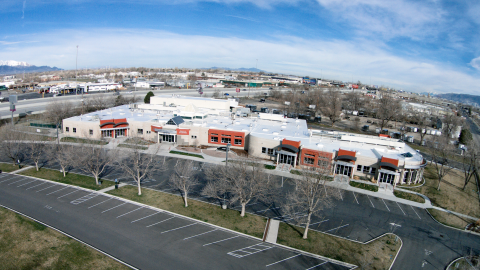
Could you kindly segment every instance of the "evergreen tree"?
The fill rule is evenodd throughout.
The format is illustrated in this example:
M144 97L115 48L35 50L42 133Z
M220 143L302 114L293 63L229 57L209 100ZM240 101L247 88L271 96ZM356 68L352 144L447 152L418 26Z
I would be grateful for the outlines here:
M146 104L150 104L150 98L155 95L154 94L152 91L149 91L146 95L144 99L144 103Z

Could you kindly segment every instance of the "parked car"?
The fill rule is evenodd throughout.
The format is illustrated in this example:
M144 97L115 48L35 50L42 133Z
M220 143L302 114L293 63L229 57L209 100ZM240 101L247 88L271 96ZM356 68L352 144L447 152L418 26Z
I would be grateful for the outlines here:
M225 96L229 96L229 93L224 93Z
M242 89L242 91L246 91L246 89Z
M217 150L226 152L227 151L227 147L221 146L223 147L217 147Z
M261 97L260 102L264 103L265 102L265 98L262 98Z

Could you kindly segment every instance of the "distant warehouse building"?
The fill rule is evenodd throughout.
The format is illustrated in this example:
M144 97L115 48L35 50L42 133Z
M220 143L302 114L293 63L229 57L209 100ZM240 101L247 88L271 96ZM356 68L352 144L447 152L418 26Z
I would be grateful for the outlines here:
M422 156L402 141L390 138L308 129L305 120L286 118L280 115L261 113L256 117L237 117L231 112L239 109L238 103L233 99L224 100L207 98L162 95L151 97L150 104L139 104L125 105L63 120L63 128L66 135L87 138L96 138L138 137L159 143L173 143L181 145L196 145L217 146L230 144L234 148L246 150L252 156L270 160L279 166L289 168L300 166L321 167L331 168L331 175L343 175L349 178L358 178L368 180L374 179L379 183L395 185L399 183L413 184L421 181L426 163Z

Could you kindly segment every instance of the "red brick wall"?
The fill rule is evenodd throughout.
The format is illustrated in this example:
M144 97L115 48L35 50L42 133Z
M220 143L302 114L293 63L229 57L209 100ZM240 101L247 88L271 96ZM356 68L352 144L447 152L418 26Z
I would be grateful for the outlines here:
M245 143L245 133L243 132L233 131L223 130L209 129L208 134L208 143L213 144L227 145L227 143L222 143L222 137L225 138L230 138L231 140L231 145L237 147L244 147ZM238 145L234 144L235 140L236 139L240 139L242 140L240 145ZM212 142L211 139L212 137L216 137L218 138L218 142Z
M331 162L333 158L333 153L329 152L322 151L309 149L305 148L302 148L300 158L300 164L302 165L315 167L319 167L318 165L318 161L321 160L327 161L329 165L329 167L331 166ZM305 157L312 158L314 159L314 164L305 164Z

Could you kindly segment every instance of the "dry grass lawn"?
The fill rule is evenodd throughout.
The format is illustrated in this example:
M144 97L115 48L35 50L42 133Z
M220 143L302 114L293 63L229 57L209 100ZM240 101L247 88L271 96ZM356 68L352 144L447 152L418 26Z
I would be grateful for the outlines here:
M361 244L313 231L309 231L309 238L306 240L302 239L303 228L293 227L281 222L278 239L278 243L306 251L357 265L364 265L369 264L364 269L388 269L400 246L400 242L394 242L395 236L386 236L367 245ZM200 220L226 228L261 238L265 228L266 222L265 218L247 213L244 218L240 217L239 212L231 209L223 210L218 206L193 200L189 200L189 207L184 208L182 197L147 189L142 189L142 195L138 197L136 187L130 186L125 186L117 190L110 191L107 193L163 209Z
M411 189L411 190L425 195L430 198L432 204L452 211L475 217L480 217L480 205L475 181L473 178L464 191L462 190L464 178L462 172L457 170L453 170L445 177L440 185L440 191L437 190L438 182L437 174L433 166L429 165L426 168L424 175L426 182L424 186Z
M18 165L13 165L13 163L0 163L0 170L2 170L2 172L11 172L19 169Z
M427 209L432 216L438 221L443 224L457 228L463 230L469 224L475 221L476 220L467 219L453 214L438 210L434 209Z
M45 226L3 208L0 208L0 270L7 269L130 269L116 261L88 247Z

